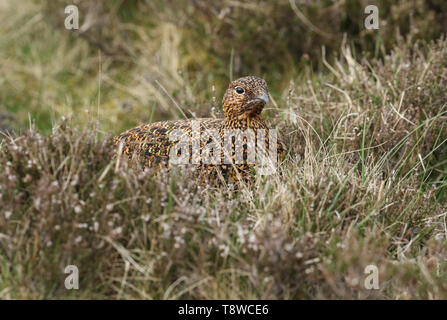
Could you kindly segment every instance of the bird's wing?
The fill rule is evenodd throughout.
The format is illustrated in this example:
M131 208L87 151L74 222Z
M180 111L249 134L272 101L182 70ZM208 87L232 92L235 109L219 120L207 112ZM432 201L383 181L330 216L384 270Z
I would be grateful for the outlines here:
M197 120L200 124L201 130L208 129L219 129L222 123L222 119L197 119L191 120L165 121L142 125L129 130L115 137L114 142L118 145L123 144L123 153L129 156L136 154L149 160L149 165L153 163L157 164L168 159L170 148L179 141L182 137L178 135L175 139L170 140L170 134L175 130L182 130L179 132L191 137L193 128L192 121Z

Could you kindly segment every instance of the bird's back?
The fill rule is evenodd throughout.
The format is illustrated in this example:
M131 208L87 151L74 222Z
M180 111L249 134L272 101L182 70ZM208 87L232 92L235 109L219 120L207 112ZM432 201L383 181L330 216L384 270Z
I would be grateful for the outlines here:
M114 140L117 145L122 144L122 152L130 157L136 155L142 157L144 166L158 165L167 166L171 147L183 138L178 135L181 134L188 135L190 139L193 133L194 123L197 125L200 132L213 129L220 131L223 126L224 119L202 118L194 119L168 121L163 121L150 124L146 124L133 128L118 135ZM170 134L176 131L178 133L176 137L170 139Z

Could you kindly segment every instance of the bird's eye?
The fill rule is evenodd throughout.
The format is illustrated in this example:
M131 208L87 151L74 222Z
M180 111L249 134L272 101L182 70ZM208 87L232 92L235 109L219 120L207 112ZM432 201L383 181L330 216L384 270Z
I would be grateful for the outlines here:
M239 94L243 94L245 91L243 88L238 86L239 87L235 87L236 92Z

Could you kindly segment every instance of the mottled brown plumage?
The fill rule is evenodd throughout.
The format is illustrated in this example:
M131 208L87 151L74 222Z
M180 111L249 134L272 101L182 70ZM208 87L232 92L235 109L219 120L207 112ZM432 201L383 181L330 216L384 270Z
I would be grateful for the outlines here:
M146 124L129 130L116 137L114 141L117 145L122 144L122 152L131 158L136 153L143 162L143 166L151 166L155 165L163 167L171 165L169 159L171 150L182 138L187 137L194 144L200 145L200 154L190 152L189 161L204 170L206 176L217 176L217 169L222 173L224 178L229 182L237 181L239 177L246 180L250 171L254 167L253 163L247 163L247 148L254 147L257 151L257 146L247 146L247 137L241 137L243 144L243 163L234 164L225 164L223 148L220 157L220 162L204 164L201 159L206 152L212 156L214 151L209 149L209 145L212 141L212 133L218 133L224 142L224 135L228 130L235 129L236 135L233 139L233 145L237 139L237 135L247 133L246 129L252 129L256 137L258 129L265 129L266 135L266 149L268 145L268 128L259 115L268 101L268 92L266 83L263 79L249 75L231 82L223 98L222 107L226 118L220 119L207 118L157 122L152 124ZM185 136L179 136L175 139L170 139L169 135L174 133L174 130L181 130ZM201 137L194 134L193 123L199 124ZM278 142L278 155L284 151L282 145ZM234 145L232 153L234 159Z

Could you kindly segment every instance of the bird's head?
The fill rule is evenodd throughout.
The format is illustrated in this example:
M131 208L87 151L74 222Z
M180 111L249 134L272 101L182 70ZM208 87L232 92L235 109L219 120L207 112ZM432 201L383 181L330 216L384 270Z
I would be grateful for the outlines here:
M253 76L246 76L248 77L243 77L231 82L223 98L223 109L226 118L237 120L241 120L245 118L251 118L258 117L266 104L268 103L269 99L266 81L260 78Z

